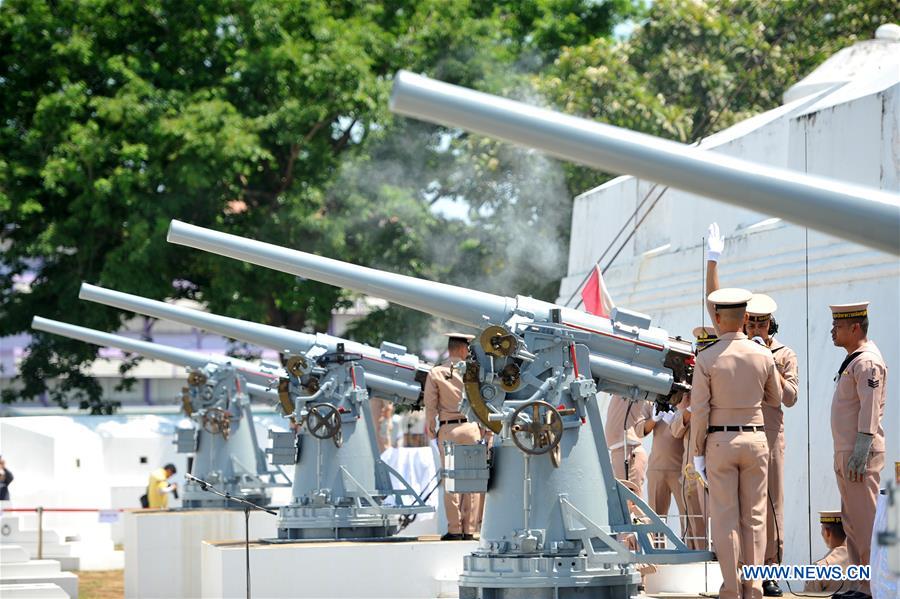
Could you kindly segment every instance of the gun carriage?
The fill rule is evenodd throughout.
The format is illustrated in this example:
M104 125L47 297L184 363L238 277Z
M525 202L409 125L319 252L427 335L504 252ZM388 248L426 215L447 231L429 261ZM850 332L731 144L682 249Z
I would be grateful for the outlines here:
M379 458L369 400L372 394L398 404L415 405L420 401L423 381L430 367L401 346L385 342L379 349L329 335L302 333L185 308L84 283L78 297L146 315L189 325L283 352L283 375L275 385L282 410L292 421L292 432L270 432L272 447L268 450L275 465L295 465L291 504L279 509L278 535L283 539L340 539L389 537L398 533L414 514L432 511L398 472Z
M259 445L253 421L250 395L271 399L278 396L271 386L280 378L279 370L258 366L249 362L223 356L211 356L51 320L35 316L32 325L34 329L102 346L112 347L188 368L188 374L180 398L182 410L193 426L177 426L175 442L178 452L191 454L188 471L191 475L214 485L231 495L262 505L268 505L271 500L270 487L290 485L282 471L268 468L265 454ZM197 483L189 479L184 486L183 508L235 508L240 507L216 495L203 491Z

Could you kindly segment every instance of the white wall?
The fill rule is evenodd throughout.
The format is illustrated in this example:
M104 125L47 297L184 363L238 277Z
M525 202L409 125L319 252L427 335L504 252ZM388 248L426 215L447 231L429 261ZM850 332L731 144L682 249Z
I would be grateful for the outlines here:
M187 464L187 454L177 454L173 443L175 426L182 417L176 414L166 415L96 416L45 416L0 418L0 450L15 478L10 488L13 507L30 508L41 506L47 508L137 508L152 470L170 462L176 465L178 473L173 480L183 485ZM100 524L96 513L80 514L47 512L45 516L46 526L88 537L110 538L116 544L124 538L122 524ZM258 439L262 445L268 445L267 429L283 425L283 419L275 414L263 412L254 416ZM274 489L273 498L276 505L286 503L290 497L290 488ZM35 517L26 515L26 526L35 526ZM176 508L181 501L175 500L169 503Z
M825 552L818 531L816 511L841 507L833 474L830 406L834 375L845 353L831 344L829 304L870 299L870 337L881 348L889 369L884 425L887 439L886 475L893 472L893 463L900 458L900 344L898 340L900 305L900 264L895 257L747 210L669 189L605 276L616 304L646 313L671 334L689 338L692 328L708 320L702 304L704 264L702 239L710 222L717 221L728 240L720 268L721 284L769 293L778 303L779 338L799 354L801 393L797 406L786 410L786 563L805 563ZM850 84L799 100L740 124L705 141L703 145L726 154L900 192L900 85L894 80L880 78ZM562 282L559 301L565 304L653 184L623 176L576 198L573 212L568 275Z

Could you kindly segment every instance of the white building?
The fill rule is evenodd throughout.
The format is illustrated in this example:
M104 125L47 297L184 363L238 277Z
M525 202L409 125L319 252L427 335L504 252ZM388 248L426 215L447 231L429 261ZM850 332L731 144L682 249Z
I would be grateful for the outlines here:
M704 242L708 224L716 220L727 238L720 274L722 285L769 293L778 303L779 338L799 355L801 393L797 405L786 410L785 563L803 564L824 554L816 517L817 510L841 508L833 473L830 407L834 376L845 354L831 344L829 304L870 299L870 337L879 346L890 369L884 425L887 441L885 476L893 475L894 463L900 459L900 350L898 318L900 311L900 264L894 256L758 213L669 188L629 241L604 277L616 304L652 315L655 325L688 339L694 327L709 319L703 308ZM836 54L785 94L785 104L705 139L700 147L714 152L897 192L900 186L900 26L880 27L877 39L861 42ZM613 180L576 198L573 210L568 272L561 285L558 303L574 306L580 299L578 288L621 228L625 240L662 188L657 188L642 208L637 208L654 183L625 176ZM601 265L605 266L619 246L615 245Z

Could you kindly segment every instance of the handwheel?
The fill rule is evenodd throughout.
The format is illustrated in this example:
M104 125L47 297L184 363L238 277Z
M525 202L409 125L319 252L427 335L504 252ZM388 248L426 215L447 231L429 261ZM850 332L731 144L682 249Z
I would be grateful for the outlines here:
M306 416L306 426L312 436L321 440L330 439L335 439L335 444L340 446L341 430L341 414L337 407L329 403L322 403L314 405L310 408Z
M555 449L560 443L563 432L563 424L561 416L557 409L545 401L533 401L520 406L512 415L510 428L514 444L525 453L531 455L542 455Z
M202 425L204 430L211 434L221 434L227 439L230 433L230 429L231 413L220 408L214 407L206 410L202 418Z

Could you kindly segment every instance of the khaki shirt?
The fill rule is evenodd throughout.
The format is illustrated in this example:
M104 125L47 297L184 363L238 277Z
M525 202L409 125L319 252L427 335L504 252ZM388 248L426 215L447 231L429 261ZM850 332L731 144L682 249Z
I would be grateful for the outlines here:
M647 470L662 470L681 471L683 463L684 447L684 440L673 435L672 426L661 420L654 425L651 451ZM680 419L680 413L676 411L676 417L672 424Z
M769 348L772 352L776 367L783 377L779 377L782 384L782 404L787 407L795 406L798 396L799 387L798 360L796 353L773 337L770 341ZM784 414L781 406L775 407L764 404L763 409L764 424L767 431L784 432Z
M439 420L449 420L466 419L460 411L460 406L463 390L463 381L459 373L448 364L433 366L426 379L424 389L424 401L426 424L433 425L436 416Z
M624 445L623 437L627 437L627 445L632 446L641 444L641 440L644 436L643 430L645 421L652 416L652 402L641 400L631 402L618 395L611 395L604 430L606 438L608 449L616 449ZM626 431L626 414L628 422Z
M741 331L721 334L718 341L708 346L697 354L692 383L691 400L692 413L691 426L691 443L696 456L704 456L708 426L749 425L763 425L762 404L777 407L781 402L782 392L772 352L748 339Z
M815 562L815 565L823 566L838 565L845 569L849 564L849 558L846 544L843 544L830 550L823 558ZM835 593L841 586L843 581L837 580L810 580L805 583L804 592L826 592Z
M690 422L684 419L687 413L686 408L679 407L676 417L670 426L671 433L675 438L683 440L683 457L682 468L689 463L692 463L693 455L690 443Z
M861 354L852 361L837 378L831 408L831 419L834 447L835 452L853 450L858 432L874 435L872 452L885 452L884 435L882 424L885 404L887 368L880 352L873 342L867 341L860 349Z

